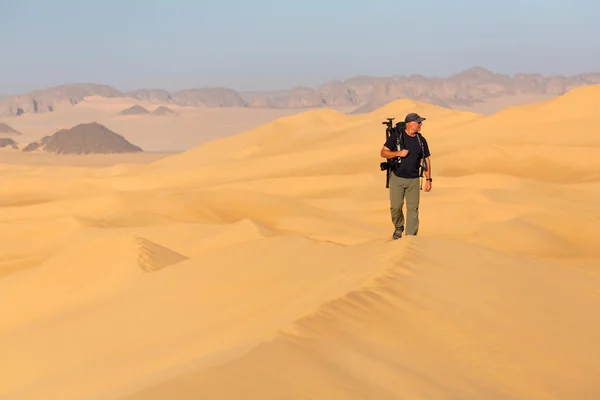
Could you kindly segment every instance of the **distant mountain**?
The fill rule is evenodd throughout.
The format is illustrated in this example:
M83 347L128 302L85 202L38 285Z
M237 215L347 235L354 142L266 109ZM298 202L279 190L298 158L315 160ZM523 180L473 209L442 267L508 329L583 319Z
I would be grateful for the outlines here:
M140 115L149 114L150 112L146 109L143 107L139 105L135 105L126 109L125 109L118 113L118 115Z
M540 74L518 74L511 76L492 72L480 67L474 67L446 78L428 77L421 75L382 77L356 76L343 81L337 80L327 82L317 88L297 87L282 91L240 92L224 87L213 87L195 88L171 92L161 89L142 89L129 92L121 92L107 85L91 84L74 84L58 86L23 95L11 96L0 101L0 117L30 113L50 112L58 107L75 105L86 96L96 95L108 97L126 96L141 100L146 100L183 106L210 107L291 108L308 108L330 106L355 106L360 110L373 109L392 100L403 97L424 101L446 107L467 106L500 96L524 94L560 95L578 86L600 83L600 73L585 73L569 77L563 76L544 76Z
M107 97L115 97L122 96L122 93L111 87L106 85L92 84L72 84L68 85L63 85L35 91L25 95L14 95L0 101L0 116L20 115L24 113L31 113L52 112L58 107L67 106L71 106L81 101L84 97L96 95Z
M0 122L0 134L5 135L21 135L21 133L5 123Z
M18 149L18 143L11 138L6 138L0 137L0 148L5 148L9 147L13 149Z
M46 136L36 142L31 143L23 148L22 152L43 151L51 153L60 154L121 153L140 152L144 151L139 147L132 144L122 136L112 131L100 124L93 122L94 123L81 124L77 125L70 129L63 129L50 136Z

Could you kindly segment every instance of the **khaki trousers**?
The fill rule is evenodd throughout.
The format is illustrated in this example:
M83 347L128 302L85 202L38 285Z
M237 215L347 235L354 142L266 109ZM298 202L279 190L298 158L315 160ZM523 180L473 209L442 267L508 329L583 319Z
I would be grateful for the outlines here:
M390 173L389 191L390 193L390 209L392 221L397 231L409 235L417 235L419 226L419 215L420 189L420 178L404 178L396 176L394 173ZM406 203L406 220L402 209L405 201Z

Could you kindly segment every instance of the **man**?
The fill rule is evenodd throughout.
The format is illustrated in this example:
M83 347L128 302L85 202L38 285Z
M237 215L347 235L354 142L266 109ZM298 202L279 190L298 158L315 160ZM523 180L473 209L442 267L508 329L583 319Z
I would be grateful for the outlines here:
M400 148L398 148L396 135L391 135L381 149L381 157L388 159L399 158L391 172L389 184L390 194L390 207L392 222L396 228L392 236L394 240L401 238L402 234L417 235L419 226L419 209L421 184L420 180L421 176L420 170L423 160L426 166L424 173L426 180L424 191L429 192L432 186L430 153L427 141L420 133L422 124L426 119L415 113L410 113L405 116L406 129L400 132L401 136L399 142ZM406 199L406 225L402 208Z

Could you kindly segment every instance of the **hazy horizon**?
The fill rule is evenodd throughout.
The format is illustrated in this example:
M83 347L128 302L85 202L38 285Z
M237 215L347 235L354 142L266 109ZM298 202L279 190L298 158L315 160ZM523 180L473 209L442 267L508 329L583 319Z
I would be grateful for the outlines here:
M450 3L428 0L415 4L402 4L388 0L374 0L369 3L332 1L326 4L312 0L286 5L264 2L194 2L187 0L165 2L132 0L124 5L114 1L83 4L70 0L47 2L29 0L12 3L0 3L0 33L6 38L0 70L0 95L18 94L67 83L91 83L106 84L122 91L144 88L158 88L172 91L191 87L222 86L241 91L288 89L297 86L315 87L327 81L360 75L381 76L420 74L429 77L447 77L472 67L481 67L502 74L527 73L570 76L600 70L600 52L595 51L600 30L593 20L600 10L600 3L582 0L568 3L568 8L557 1L530 0L525 4L515 0L486 4L466 0Z

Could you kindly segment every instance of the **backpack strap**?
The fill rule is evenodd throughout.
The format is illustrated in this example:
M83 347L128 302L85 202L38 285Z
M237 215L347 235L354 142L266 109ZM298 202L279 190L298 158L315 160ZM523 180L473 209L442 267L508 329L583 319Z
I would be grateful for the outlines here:
M424 154L424 147L423 143L421 139L421 135L418 131L416 135L418 140L418 141L421 147L422 152L421 157L421 161L423 161L425 157Z
M402 144L402 148L405 149L406 149L404 131L405 130L401 130L400 133L401 140Z
M398 130L396 134L396 145L397 151L401 151L401 150L406 148L405 143L404 134L403 130ZM399 156L397 162L401 164L402 160Z
M425 155L424 146L422 140L421 135L418 131L416 135L422 151L421 155L419 169L419 177L423 178L423 174L426 169L426 165L424 159L425 159ZM422 187L422 179L421 181L421 189Z

